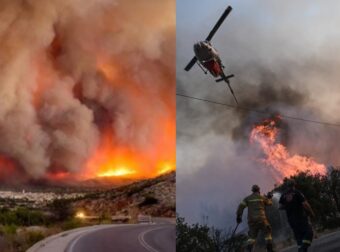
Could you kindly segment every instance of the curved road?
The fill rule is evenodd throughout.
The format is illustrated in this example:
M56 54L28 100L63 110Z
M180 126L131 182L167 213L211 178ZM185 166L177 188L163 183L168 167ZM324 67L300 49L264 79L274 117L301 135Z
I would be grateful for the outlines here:
M176 242L175 227L174 220L155 218L156 224L123 224L101 225L92 226L80 228L68 231L51 236L37 243L26 251L28 252L112 252L175 252Z
M309 250L311 252L339 252L340 250L340 231L336 232L321 236L320 238L314 240ZM297 251L297 247L295 245L294 247L290 247L281 251L282 252L293 252Z
M130 251L139 252L175 252L175 225L167 224L160 224L152 225L141 224L137 225L119 226L108 227L90 232L80 236L71 242L65 252L99 252L97 251L106 252L132 252Z

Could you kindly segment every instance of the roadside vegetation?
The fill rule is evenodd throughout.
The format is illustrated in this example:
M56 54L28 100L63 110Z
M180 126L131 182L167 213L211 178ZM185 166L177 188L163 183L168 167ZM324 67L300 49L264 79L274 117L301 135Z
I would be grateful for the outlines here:
M14 209L4 208L0 208L0 252L23 252L25 251L34 244L39 241L50 235L70 229L80 227L85 225L82 221L76 218L70 204L71 200L56 199L44 210L34 210L23 207L13 208Z
M186 223L184 218L177 217L176 230L176 251L185 252L195 251L198 252L208 252L231 251L241 251L242 245L248 237L243 234L238 234L232 237L232 230L224 231L210 227L204 224L204 225L196 223L197 224L191 224Z
M0 208L0 252L21 252L25 251L34 244L45 237L68 230L91 225L117 223L137 223L139 215L148 215L160 217L165 217L174 216L175 212L175 171L152 179L142 180L131 184L108 190L99 190L95 193L88 193L78 198L68 199L66 198L56 199L47 205L42 205L39 210L26 207L19 207L22 202L17 202L11 199L5 199L7 208Z

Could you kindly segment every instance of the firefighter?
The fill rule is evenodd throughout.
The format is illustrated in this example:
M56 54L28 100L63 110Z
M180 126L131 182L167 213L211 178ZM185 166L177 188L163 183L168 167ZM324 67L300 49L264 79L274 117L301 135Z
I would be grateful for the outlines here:
M280 205L280 209L285 210L289 224L293 231L297 244L299 248L298 252L304 252L308 251L308 247L311 245L313 237L313 229L309 219L309 216L313 218L316 217L311 207L302 193L295 188L295 180L291 180L287 182L288 190L281 196L279 201Z
M267 196L262 196L260 193L260 187L257 185L252 185L252 194L245 198L240 204L237 211L237 222L238 224L242 222L242 218L243 210L248 206L248 214L249 238L247 241L247 251L252 251L255 244L258 233L261 231L265 234L266 247L268 252L273 252L273 248L271 231L271 227L267 219L265 212L265 206L269 206L272 205L272 194L268 192Z

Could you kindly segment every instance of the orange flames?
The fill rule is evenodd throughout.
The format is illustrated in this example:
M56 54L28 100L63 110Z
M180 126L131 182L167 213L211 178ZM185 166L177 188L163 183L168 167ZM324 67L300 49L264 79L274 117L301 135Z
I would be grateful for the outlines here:
M250 135L250 139L251 143L257 143L261 148L265 156L261 161L262 162L272 169L271 171L276 181L282 181L283 177L288 177L294 175L299 172L306 172L308 171L312 174L326 174L326 169L325 165L317 163L313 158L299 155L295 154L290 154L285 146L277 142L278 136L280 131L277 125L281 118L277 117L273 119L267 119L261 124L254 126L252 130Z
M71 177L71 174L69 172L63 171L58 171L56 172L48 172L45 176L46 179L56 181L61 181L67 179Z
M136 173L136 171L125 167L120 167L112 169L111 170L109 166L109 169L105 172L98 173L98 177L118 177L129 176Z
M125 93L124 99L129 99L130 102L135 104L135 111L133 121L136 125L142 125L146 126L148 130L143 137L148 139L145 142L145 146L134 146L133 144L122 142L117 138L116 133L110 124L106 125L100 132L100 141L97 149L93 155L91 155L85 165L85 171L83 175L83 179L87 179L95 177L118 177L138 179L158 176L166 173L175 170L175 148L176 142L175 109L174 98L169 90L163 90L158 94L154 93L150 95L149 90L142 89L140 83L127 73L123 67L112 60L105 59L105 57L98 58L97 67L98 71L104 78L108 87L114 91L119 91ZM155 99L155 95L162 95L166 92L166 96L160 98L164 104L166 113L159 113L154 105ZM176 82L171 78L167 81L174 83ZM149 113L145 111L155 112L155 116ZM155 120L149 120L150 116L155 117ZM150 122L154 122L154 125L149 125ZM148 125L144 124L148 119Z
M85 171L83 179L86 179L96 177L119 177L139 179L140 178L152 177L169 172L175 169L175 165L174 150L158 150L158 156L154 157L149 155L143 151L137 152L131 147L116 145L111 130L107 130L102 135L102 139L96 152L91 156L86 164Z

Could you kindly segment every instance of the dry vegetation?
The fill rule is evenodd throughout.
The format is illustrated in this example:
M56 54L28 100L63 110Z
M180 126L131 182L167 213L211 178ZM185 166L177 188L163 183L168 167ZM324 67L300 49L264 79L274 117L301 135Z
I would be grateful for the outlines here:
M83 211L88 215L129 215L134 217L138 214L143 214L161 217L175 217L175 172L174 172L152 179L145 180L133 183L132 184L103 192L88 195L82 199L75 202L73 204L74 209Z

